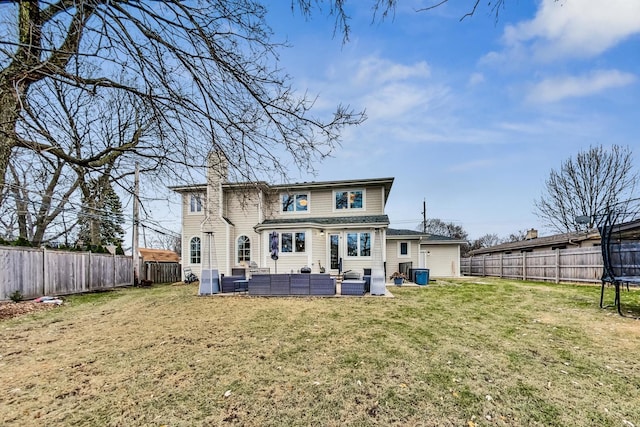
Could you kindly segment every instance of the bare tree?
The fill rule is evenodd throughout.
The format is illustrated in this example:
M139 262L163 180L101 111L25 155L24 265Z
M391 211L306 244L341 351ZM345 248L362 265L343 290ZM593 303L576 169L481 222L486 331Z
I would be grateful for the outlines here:
M559 171L552 170L545 184L545 193L535 203L535 214L545 222L552 229L560 233L590 229L595 226L598 215L606 208L632 198L638 181L638 174L633 170L632 153L629 148L613 145L609 150L601 146L590 148L586 151L578 153L575 159L571 158L563 162ZM575 220L579 215L590 219L586 224L580 224Z
M69 241L80 216L84 219L85 228L94 230L82 239L95 245L100 244L100 221L107 219L100 204L101 195L106 194L116 185L120 185L120 193L128 191L125 178L133 174L135 160L141 162L143 171L154 171L167 159L166 148L155 144L155 136L161 132L160 124L145 106L125 92L114 93L100 89L92 93L65 85L55 80L48 80L32 87L32 102L24 111L20 132L31 140L54 147L61 155L51 154L48 150L38 153L27 150L16 150L9 164L7 203L3 207L10 218L15 211L16 224L4 221L5 235L13 235L17 226L18 236L37 245L62 237ZM114 148L101 166L82 166L66 160L70 157L88 158Z
M448 237L462 240L466 240L468 238L468 234L463 227L452 222L446 222L438 218L431 218L426 220L426 222L419 225L417 229L421 231L426 231L426 233L435 235Z
M524 229L525 230L518 230L501 239L500 243L506 243L517 242L526 240L528 234L528 230Z
M472 241L469 246L469 250L474 250L494 246L500 243L500 239L497 234L486 234Z
M153 1L135 0L55 0L48 2L33 0L0 1L0 17L6 20L0 35L0 206L9 159L17 148L58 156L68 163L90 168L103 166L120 147L109 147L88 157L68 154L51 142L35 141L20 132L24 113L33 102L32 87L48 79L92 93L100 88L126 93L149 105L166 127L155 143L169 148L170 161L160 163L166 167L177 164L203 166L207 151L216 149L224 154L233 171L249 181L263 173L274 173L286 177L291 162L301 169L314 169L314 161L331 154L338 142L342 127L362 123L365 114L340 105L329 118L314 117L311 113L315 98L293 92L289 78L278 66L278 50L286 45L272 40L273 33L265 20L267 8L258 0L242 0L185 2L180 0ZM328 5L329 14L335 17L335 29L347 42L350 31L346 0L291 0L306 17ZM383 19L392 14L400 0L371 0L374 16ZM425 11L444 5L449 0L435 0L416 11ZM487 4L496 17L506 0L498 0ZM480 4L480 0L469 0L470 9L461 19L473 15Z
M162 1L88 0L42 2L35 0L0 1L0 19L4 20L0 36L0 210L6 211L8 199L17 214L14 220L1 219L6 231L42 242L45 232L60 218L66 236L75 224L64 215L77 187L87 195L87 184L97 175L108 176L113 183L119 183L132 172L135 161L156 175L179 179L183 174L174 173L179 166L203 166L208 151L215 149L225 156L233 174L249 181L275 174L287 178L291 162L301 169L314 170L315 161L333 153L343 127L363 122L365 114L340 105L330 117L320 118L311 114L315 98L293 92L289 78L278 66L278 50L287 45L272 40L273 35L265 20L266 8L260 1L244 0L185 2L178 0ZM335 27L348 41L349 21L345 0L292 0L292 7L297 6L307 16L329 4L329 14L335 16ZM28 175L16 165L27 156L32 164L41 163L51 180ZM375 15L385 17L392 13L399 0L372 0ZM131 108L113 108L116 118L93 106L107 102ZM43 192L39 203L26 189L39 179ZM420 10L428 10L447 2L442 0ZM504 0L492 4L496 14ZM470 0L474 13L479 0ZM70 134L59 130L66 123ZM89 114L91 108L104 114Z
M29 155L26 152L24 156L14 158L10 164L9 195L7 200L14 203L16 221L18 228L18 237L38 245L44 242L55 240L73 228L76 223L75 219L62 216L73 198L79 184L71 172L60 159L50 159L40 156ZM8 228L9 224L2 224L6 227L4 235L12 234Z
M147 226L143 223L143 229L146 234L146 247L151 248L169 250L181 255L181 250L182 238L180 234L166 230L161 230L157 227Z
M310 115L315 99L297 95L292 89L289 77L278 68L277 49L284 45L271 41L272 33L265 20L266 10L259 2L248 0L185 2L178 0L161 1L87 0L42 2L35 0L19 0L1 4L5 18L13 16L0 37L0 187L3 187L9 160L17 148L58 156L68 163L89 168L100 167L108 162L113 154L125 147L108 147L90 156L70 154L50 142L32 140L21 131L21 122L34 100L33 87L49 79L93 94L100 89L126 93L148 106L163 124L163 131L154 144L167 148L170 164L203 165L206 153L214 148L224 153L232 168L244 177L253 179L262 172L286 173L291 162L302 168L313 168L314 160L328 156L338 143L341 129L345 126L360 123L365 115L339 105L331 117L324 119Z

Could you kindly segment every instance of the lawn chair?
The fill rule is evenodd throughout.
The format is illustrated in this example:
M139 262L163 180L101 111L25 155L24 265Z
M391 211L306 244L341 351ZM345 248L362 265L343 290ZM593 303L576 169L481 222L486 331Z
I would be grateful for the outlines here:
M191 268L185 268L184 271L184 283L189 284L195 282L199 280L197 276L192 272Z

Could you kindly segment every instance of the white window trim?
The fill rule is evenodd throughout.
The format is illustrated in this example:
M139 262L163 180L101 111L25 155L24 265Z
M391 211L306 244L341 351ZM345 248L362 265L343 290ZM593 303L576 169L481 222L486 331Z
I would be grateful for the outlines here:
M310 192L296 192L290 193L284 192L280 193L279 200L279 213L285 215L304 214L308 214L311 210L311 196ZM296 204L294 200L294 211L283 211L282 207L283 197L287 195L295 197L299 195L305 195L307 198L307 210L303 211L296 211Z
M189 238L188 243L188 255L189 265L202 265L203 255L203 244L202 237L197 235L194 235ZM200 241L200 262L192 262L192 249L191 245L192 241L194 238L198 238Z
M239 250L240 246L239 243L239 239L244 236L248 239L249 247L249 262L253 259L253 255L252 254L253 250L252 245L252 241L251 237L245 234L242 234L236 238L235 259L236 263L244 262L248 262L246 260L242 260L242 262L239 258Z
M344 257L350 259L369 259L372 257L374 241L373 242L374 237L374 233L370 231L364 231L366 230L358 231L354 230L352 231L346 231L344 234ZM369 234L370 244L369 250L371 255L365 256L360 255L361 250L360 243L360 234ZM357 242L358 248L357 246L357 251L358 255L353 256L348 254L349 250L348 249L348 234L358 234Z
M409 241L398 241L397 244L397 257L400 258L411 258L411 242ZM407 243L407 254L402 254L401 251L401 247L403 243Z
M187 199L187 214L190 215L203 215L204 213L205 201L205 197L203 193L189 193L189 195ZM191 208L191 202L193 197L199 197L200 199L200 210L192 211Z
M309 239L308 241L309 233L305 230L288 230L279 232L279 249L278 256L288 256L305 254L309 254ZM282 252L282 238L283 234L292 234L292 252ZM305 235L304 239L305 243L305 252L298 252L296 249L295 238L297 233L301 233Z
M350 188L348 189L333 190L332 195L332 212L355 211L366 211L366 188ZM362 192L362 208L352 208L349 206L343 209L336 209L336 193L349 192L355 192L357 191Z

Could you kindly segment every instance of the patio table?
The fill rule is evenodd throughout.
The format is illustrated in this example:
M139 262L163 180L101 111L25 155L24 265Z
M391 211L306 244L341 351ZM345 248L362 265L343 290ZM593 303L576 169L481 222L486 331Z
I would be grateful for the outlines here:
M248 286L249 280L247 279L243 279L239 280L236 280L232 283L234 283L234 293L238 292L242 292L247 293L248 291Z

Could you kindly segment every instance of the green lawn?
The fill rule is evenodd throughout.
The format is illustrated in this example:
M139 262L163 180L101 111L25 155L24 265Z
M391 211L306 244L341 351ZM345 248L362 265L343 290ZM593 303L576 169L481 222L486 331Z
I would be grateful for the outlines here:
M401 426L640 426L640 322L598 307L600 286L561 285L480 278L436 282L427 287L391 287L395 298L302 298L198 297L196 285L167 285L72 297L61 308L0 322L0 425L193 426L203 425L290 426L396 425ZM624 309L640 315L640 291L623 292Z

